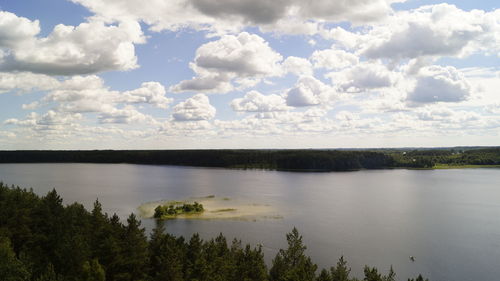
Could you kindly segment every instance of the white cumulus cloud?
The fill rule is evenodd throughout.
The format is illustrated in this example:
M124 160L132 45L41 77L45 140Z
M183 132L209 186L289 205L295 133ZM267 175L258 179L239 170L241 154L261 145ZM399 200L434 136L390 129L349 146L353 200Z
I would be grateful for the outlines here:
M39 22L20 17L8 12L0 12L0 47L7 50L0 62L0 71L26 71L54 75L63 75L86 74L112 70L130 70L138 67L134 44L143 43L144 39L139 23L131 21L120 23L113 26L102 21L94 20L82 23L77 26L69 26L61 24L56 25L51 33L46 37L37 37L40 31Z
M217 40L204 44L197 49L195 58L193 63L191 63L191 67L197 76L190 80L183 81L172 87L172 91L207 91L224 93L230 91L232 87L230 82L234 79L249 78L259 78L282 75L282 68L280 63L282 60L282 56L273 50L263 38L257 35L243 32L238 35L226 35Z
M400 11L385 24L378 25L365 37L366 43L363 54L371 58L387 58L395 60L416 58L424 56L456 56L461 57L482 50L494 54L499 51L500 39L498 35L500 24L498 20L499 11L485 12L480 10L464 11L453 5L444 4L429 6L424 6L411 11Z
M391 71L384 65L377 63L366 62L338 72L329 73L328 75L341 91L346 92L362 92L371 89L383 88L392 86L396 81L395 73Z
M472 88L471 86L463 74L455 68L450 66L445 67L439 66L429 66L421 69L417 78L416 84L413 90L408 93L408 101L418 104L441 102L458 102L466 100L472 95Z
M216 110L210 103L209 99L206 95L202 94L197 94L183 102L181 102L173 107L173 113L172 115L175 121L196 121L209 120L215 117Z
M328 104L332 98L332 96L334 93L333 89L319 80L311 76L304 76L300 77L295 86L288 90L286 97L286 101L287 105L297 107L307 106L311 106L323 104Z
M235 99L231 102L231 106L235 111L254 112L265 112L284 111L288 109L286 102L284 98L278 95L272 94L267 96L262 94L257 91L250 91L242 98Z

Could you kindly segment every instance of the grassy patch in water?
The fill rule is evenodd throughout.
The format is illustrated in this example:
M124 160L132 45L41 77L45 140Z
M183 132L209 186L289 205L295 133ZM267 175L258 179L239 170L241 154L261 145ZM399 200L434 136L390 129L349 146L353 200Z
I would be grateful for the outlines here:
M233 212L238 210L234 208L226 208L224 209L220 209L212 211L210 212L214 213L229 212Z

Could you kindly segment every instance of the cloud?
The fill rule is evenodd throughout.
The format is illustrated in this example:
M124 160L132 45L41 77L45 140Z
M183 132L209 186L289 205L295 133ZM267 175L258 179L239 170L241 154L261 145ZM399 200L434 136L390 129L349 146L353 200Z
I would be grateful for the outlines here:
M260 31L266 33L274 33L278 35L305 35L312 36L318 33L320 30L321 23L314 21L306 21L299 19L296 17L291 16L289 17L283 18L273 23L260 25Z
M226 93L233 90L234 88L231 82L232 78L226 75L210 74L203 74L203 76L194 77L189 80L184 80L170 88L171 91L176 92L190 91L201 92Z
M111 123L124 124L145 122L151 124L155 122L153 118L138 111L132 105L145 104L164 109L166 109L174 99L166 97L166 92L164 86L157 82L146 82L142 83L141 87L130 91L121 92L111 90L106 86L101 78L95 75L81 76L74 76L71 78L60 81L45 75L26 73L20 73L17 80L15 79L7 84L10 90L13 90L24 87L28 89L42 89L48 91L41 100L32 102L28 104L23 104L23 109L32 110L45 106L50 106L49 115L46 117L77 116L83 117L84 113L98 113L98 123ZM18 125L33 123L32 125L41 125L41 116L35 115L24 120L18 121L10 120L9 124ZM16 77L15 74L8 74L4 75L0 74L0 81L4 80L11 81L8 78ZM23 80L28 80L32 84L22 85ZM80 121L82 118L77 119L73 118L67 120Z
M246 1L224 0L192 0L187 1L203 14L216 18L225 18L227 17L240 18L245 22L257 24L263 24L275 22L278 19L284 17L285 14L290 1L286 0L277 0L273 1L263 0Z
M93 75L87 76L77 76L58 82L58 85L52 88L48 94L44 96L40 104L56 103L56 109L60 111L85 113L92 112L108 112L114 109L119 104L129 105L134 104L148 104L152 106L165 109L174 99L166 97L166 91L163 85L157 82L146 82L142 83L141 87L133 90L122 92L110 90L107 86L104 85L104 81L100 77Z
M15 140L15 139L17 135L15 133L7 131L0 131L0 138L6 138L10 139Z
M55 88L59 85L59 81L52 77L46 75L40 74L35 74L28 72L0 72L0 93L13 91L14 90L20 91L22 93L26 93L31 92L35 90L45 91L50 90Z
M31 40L40 32L39 21L31 21L28 19L23 17L19 17L12 13L4 11L0 11L0 47L11 48L15 48L24 43Z
M173 113L172 115L175 121L196 121L209 120L215 118L216 109L210 104L209 99L206 95L202 94L197 94L183 102L181 102L173 107Z
M284 111L288 110L285 99L278 95L272 94L267 96L262 94L257 91L250 91L242 98L235 99L231 102L231 106L234 111L253 112L265 112Z
M416 84L413 90L408 93L407 101L417 104L433 103L438 102L460 102L468 99L472 94L472 88L462 73L455 68L450 66L445 67L439 66L429 66L421 69L417 78Z
M310 18L334 21L348 21L358 23L371 22L386 17L392 10L389 4L396 2L405 2L403 1L379 0L362 0L340 1L323 0L317 1L303 1L297 0L298 5L300 8L300 12L304 18Z
M484 107L484 109L487 113L494 114L499 114L500 116L500 102L496 102L496 103L491 104Z
M172 121L168 121L162 124L159 131L161 134L171 136L181 135L193 137L206 137L211 135L215 135L214 127L212 123L206 120L186 120L182 122L178 122L174 120Z
M344 48L352 50L361 49L372 39L367 31L365 31L362 34L361 31L355 32L348 31L343 28L338 26L334 28L329 29L323 26L322 26L318 33L324 38L328 40L335 40L337 45L344 47Z
M305 75L312 76L313 74L312 65L310 61L304 58L303 58L292 56L289 57L288 56L284 62L283 61L283 66L286 72L291 73L292 73L298 76Z
M190 66L197 75L194 79L183 81L172 87L172 91L205 91L226 93L232 89L231 83L232 79L253 78L259 79L264 77L281 75L282 71L281 62L282 56L270 48L267 42L260 36L243 32L238 35L226 35L217 40L204 44L197 49L194 61Z
M339 72L335 72L327 74L342 92L362 92L367 90L388 87L393 85L396 79L394 73L387 69L387 67L381 64L377 63L365 62Z
M268 136L279 135L283 136L288 135L293 135L299 132L324 132L331 131L333 127L331 122L324 118L327 112L327 110L315 107L302 112L282 111L264 112L260 112L254 115L248 116L240 120L228 120L230 121L215 120L214 123L219 130L219 134L229 136L233 135L254 137L257 135Z
M425 108L421 109L416 112L419 119L425 121L430 121L448 119L453 116L454 116L455 112L449 108L445 107L435 107L433 108Z
M319 0L315 1L287 0L278 0L274 1L260 0L251 1L241 0L171 0L167 1L159 0L150 0L146 6L140 0L71 0L82 5L96 14L96 18L101 18L111 21L118 21L129 20L142 21L151 26L153 31L169 30L176 31L186 27L198 30L207 29L218 32L235 31L241 30L248 25L261 27L262 29L295 34L298 28L288 28L291 23L307 34L316 29L316 22L332 21L336 22L347 21L359 23L371 22L385 17L392 12L390 5L395 2L404 2L404 0L397 1L393 0L362 0L340 1Z
M286 95L286 101L287 105L297 107L318 105L321 104L327 104L331 99L334 92L331 88L315 78L311 76L304 76L300 77L294 87L289 90Z
M117 25L109 25L102 21L92 20L76 26L69 26L61 24L56 25L51 33L46 37L37 37L40 30L38 21L31 21L8 12L0 12L0 47L8 50L0 62L0 71L26 71L51 75L64 75L87 74L113 70L130 70L138 67L134 44L144 43L144 39L140 25L135 21L122 22ZM16 28L11 27L16 24Z
M426 56L455 56L462 57L481 50L494 54L499 51L500 39L497 34L500 26L498 20L499 11L487 12L478 10L466 11L461 10L453 5L444 4L429 6L424 6L411 11L400 11L386 23L374 27L365 38L365 47L362 54L370 58L388 58L394 60L408 59Z
M168 98L165 96L166 92L165 87L161 84L157 82L143 82L140 88L131 91L127 91L121 94L119 98L120 102L129 103L139 104L141 103L146 104L150 104L159 108L166 109L173 100L172 98Z
M420 108L415 112L419 120L421 120L427 123L425 125L434 127L434 129L441 130L450 130L473 129L480 129L492 126L498 126L498 120L490 119L489 120L484 118L476 112L463 110L453 110L447 107L440 105L433 105Z
M39 131L57 131L72 126L73 123L82 119L82 115L77 113L76 114L59 112L53 110L49 110L48 112L42 115L37 113L33 112L27 115L25 119L21 120L15 118L9 119L4 122L5 125L15 125L24 127L28 127L34 130Z
M207 16L200 12L186 0L171 0L167 1L161 0L150 0L146 6L141 0L109 0L105 1L97 0L71 0L72 2L80 4L94 13L96 18L103 19L107 21L141 21L149 25L151 30L158 32L164 30L178 31L186 27L201 30L206 29L208 25L219 25L213 17ZM224 26L230 28L227 24Z
M106 112L101 113L98 117L99 122L103 124L107 123L126 124L136 123L140 123L153 120L150 117L138 111L132 106L126 106L125 108L121 109L112 108L112 109Z
M314 63L314 67L316 68L335 69L333 70L342 69L354 65L358 64L359 58L355 54L347 52L343 50L335 49L327 49L325 50L317 50L312 54L311 59Z

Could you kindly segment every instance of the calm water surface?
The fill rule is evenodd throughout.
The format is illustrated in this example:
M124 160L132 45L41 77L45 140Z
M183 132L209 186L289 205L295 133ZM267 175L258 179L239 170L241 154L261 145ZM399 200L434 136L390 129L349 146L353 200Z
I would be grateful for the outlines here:
M77 201L90 208L97 197L108 213L116 213L124 218L144 202L165 199L180 199L188 197L212 195L235 198L274 206L284 218L255 221L223 221L176 220L167 222L167 231L176 235L189 236L197 231L205 238L215 237L220 231L230 239L237 237L248 243L264 245L266 260L270 261L279 247L286 247L285 235L295 225L304 237L308 253L321 268L334 265L340 255L344 255L358 277L365 263L386 271L393 264L400 281L421 273L434 281L499 280L500 272L500 169L434 170L382 170L330 173L294 173L270 171L216 169L118 164L0 164L0 180L6 183L33 188L36 193L43 194L55 187L67 204ZM152 220L143 220L143 224L149 229L154 226ZM417 257L413 263L408 259L410 255Z

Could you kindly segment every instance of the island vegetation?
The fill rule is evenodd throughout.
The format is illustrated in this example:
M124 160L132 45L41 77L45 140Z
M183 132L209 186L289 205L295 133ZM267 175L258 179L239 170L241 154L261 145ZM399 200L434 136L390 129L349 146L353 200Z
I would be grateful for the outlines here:
M104 212L99 201L95 201L92 211L87 211L79 202L64 206L61 198L54 189L41 198L32 191L0 184L0 280L5 281L129 281L201 280L236 281L242 280L297 281L395 281L396 276L392 268L385 275L376 268L365 266L363 280L352 277L350 268L342 256L333 267L320 270L306 254L306 248L299 233L295 227L286 237L289 247L278 251L270 266L266 265L261 246L243 245L241 241L236 239L229 243L222 234L213 239L203 240L196 234L188 239L171 235L165 231L164 221L158 220L148 239L145 230L135 215L131 214L124 224L116 214L110 216ZM419 276L411 281L425 281Z
M159 219L171 219L175 218L179 215L189 215L200 214L204 212L203 204L201 204L195 201L193 204L188 203L184 203L181 205L176 205L172 204L166 205L159 205L155 208L154 213L154 218Z
M143 203L137 207L138 214L143 218L170 219L184 219L207 220L221 220L254 221L268 219L278 219L282 218L278 211L272 206L268 204L252 202L236 198L220 197L213 195L199 197L179 198L176 200L164 200L148 202Z
M82 151L0 151L0 163L121 163L171 165L230 168L284 170L289 171L345 171L365 169L404 168L452 168L475 167L500 167L500 147L456 147L454 148L419 149L412 148L394 149L322 150L311 149L307 150L104 150Z

